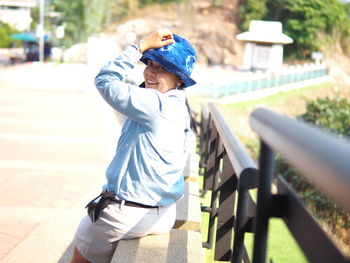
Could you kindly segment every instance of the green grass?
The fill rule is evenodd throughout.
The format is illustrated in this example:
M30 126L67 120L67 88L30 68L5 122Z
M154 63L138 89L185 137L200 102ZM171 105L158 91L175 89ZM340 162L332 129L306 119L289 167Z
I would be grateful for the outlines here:
M305 97L310 93L319 89L320 89L334 85L330 83L323 83L319 84L310 86L298 89L288 90L290 91L285 91L272 95L258 99L238 102L226 105L226 107L237 109L242 109L246 110L259 105L272 105L283 104L287 100L293 97L301 97L301 98ZM199 112L200 110L200 104L202 103L206 104L210 102L216 103L217 100L206 97L192 96L188 96L189 101L192 108L193 108Z
M267 263L272 258L274 263L306 263L308 262L292 236L288 229L284 223L281 219L274 218L269 221L268 247L267 258ZM204 242L207 241L207 234L209 219L209 213L202 213L202 223L201 227L202 231L202 239ZM253 242L253 234L246 233L245 238L245 244L251 260L252 258ZM204 249L205 253L205 262L207 263L218 262L222 261L214 261L214 249ZM201 198L202 205L210 206L210 192L207 192L206 195ZM203 177L201 175L199 184L202 185L202 181ZM252 199L255 199L254 195Z
M323 96L337 93L332 83L321 83L323 84L314 85L298 89L281 92L277 94L258 99L239 102L231 104L221 104L214 100L209 98L194 96L188 97L191 108L200 113L201 109L200 105L202 104L206 105L210 102L214 103L230 128L234 133L246 147L252 157L257 159L259 145L259 141L255 133L251 129L249 122L250 115L256 108L261 107L269 108L276 112L278 112L290 116L295 116L303 113L306 109L306 102L309 100L322 95Z
M229 107L239 109L248 109L252 107L252 106L261 105L275 105L282 104L287 100L290 98L295 97L303 97L307 95L307 94L324 87L327 86L332 85L329 83L324 83L322 84L314 85L298 89L282 92L262 98L254 100L245 101L234 103L235 104L230 104Z

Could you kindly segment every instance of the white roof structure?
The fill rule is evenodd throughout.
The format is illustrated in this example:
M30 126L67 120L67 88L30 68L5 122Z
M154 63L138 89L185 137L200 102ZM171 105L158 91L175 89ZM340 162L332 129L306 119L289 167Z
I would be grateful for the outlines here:
M249 31L239 34L235 37L239 40L253 42L271 43L286 44L293 43L293 39L286 35L282 31L282 23L278 21L270 21L252 20L249 27Z
M36 6L37 2L36 0L0 0L0 21L7 23L14 27L20 31L26 31L30 29L30 25L32 21L30 10L32 7Z
M0 0L0 6L10 6L27 7L33 7L37 5L36 0Z

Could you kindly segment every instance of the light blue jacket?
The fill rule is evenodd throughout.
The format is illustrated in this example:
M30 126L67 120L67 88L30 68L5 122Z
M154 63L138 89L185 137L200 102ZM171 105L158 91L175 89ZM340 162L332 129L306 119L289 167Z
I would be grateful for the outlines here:
M168 206L183 196L184 185L183 172L187 156L187 148L190 135L190 120L187 108L185 104L186 96L183 90L171 90L165 93L161 93L155 90L143 88L125 82L125 78L143 55L130 45L118 57L104 65L95 80L95 85L102 96L110 106L128 117L123 126L114 157L106 171L107 183L103 188L114 192L121 199L156 206Z

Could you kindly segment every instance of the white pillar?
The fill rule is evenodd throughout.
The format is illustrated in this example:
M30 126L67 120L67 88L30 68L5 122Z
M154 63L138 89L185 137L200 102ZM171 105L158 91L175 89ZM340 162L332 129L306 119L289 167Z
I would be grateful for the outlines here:
M253 44L249 42L246 42L244 48L244 54L243 65L244 69L250 70L252 66L252 58L253 48Z
M40 20L38 33L39 37L39 61L42 62L44 61L44 34L45 36L44 29L44 14L45 0L40 0Z

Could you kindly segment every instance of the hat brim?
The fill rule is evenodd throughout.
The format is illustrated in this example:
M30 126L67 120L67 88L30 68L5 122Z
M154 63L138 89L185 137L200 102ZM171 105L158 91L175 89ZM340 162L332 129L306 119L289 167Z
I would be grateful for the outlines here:
M161 55L154 50L150 49L143 53L143 55L140 60L141 61L145 64L147 64L147 61L150 60L154 61L158 63L164 67L167 71L175 75L180 77L183 82L183 87L188 87L192 86L196 84L196 81L186 74L183 73L178 67Z

